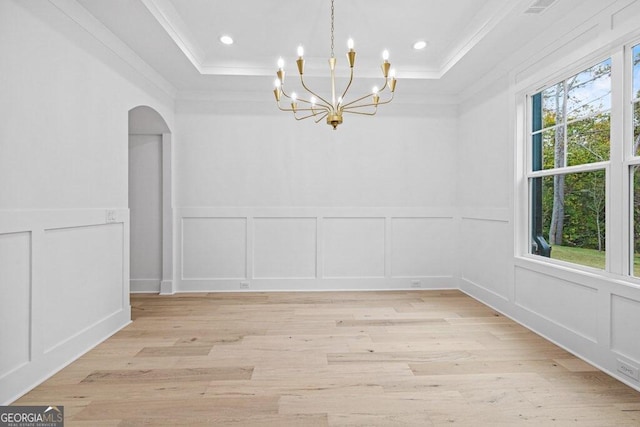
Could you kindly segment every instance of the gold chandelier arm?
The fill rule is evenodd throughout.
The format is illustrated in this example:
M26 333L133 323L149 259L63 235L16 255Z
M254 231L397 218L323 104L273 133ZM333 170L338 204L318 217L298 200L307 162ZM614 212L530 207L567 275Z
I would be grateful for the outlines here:
M282 108L278 102L277 105L279 109L279 110L287 112L294 111L293 109L289 108Z
M332 104L327 101L322 97L317 94L307 87L305 83L302 75L300 75L300 80L302 85L305 90L313 95L324 103L326 108L332 108Z
M344 111L344 113L354 114L371 116L375 115L377 112L377 107L375 107L373 112L369 112L351 111Z
M328 116L329 112L327 112L329 111L325 112L322 116L315 120L314 119L315 123L319 123L322 120Z
M342 94L341 98L344 100L344 98L350 87L352 83L354 75L354 70L352 66L350 69L350 78L348 83L343 93Z
M378 102L378 105L382 105L390 103L394 98L394 96L395 92L393 92L392 91L391 96L388 100L384 101L382 101Z
M369 93L355 100L343 105L343 108L349 107L350 106L367 98L368 97L373 95L373 93ZM385 79L385 82L381 89L377 92L379 93L383 92L386 89L387 85L387 79Z
M318 105L316 109L321 109L321 110L329 112L330 108L332 107L329 104L325 105ZM282 85L280 89L283 96L289 99L292 99L291 96L286 93L283 86ZM313 105L314 104L310 101L306 100L302 98L297 98L297 101L300 102ZM317 95L307 89L309 92L315 96L317 96ZM303 110L304 112L305 109L297 109L299 110ZM293 111L291 110L282 110L285 111ZM311 109L306 109L306 110L310 110Z
M328 114L328 110L326 107L316 108L283 108L278 101L277 105L279 109L279 110L289 112L311 111L313 113L309 116L316 116L324 113L325 115Z
M286 98L291 99L291 97L286 93L284 89L284 85L283 84L280 88L282 95L284 95Z
M308 116L311 117L320 115L324 113L325 118L330 110L324 106L320 106L318 107L305 100L299 99L297 101L311 104L311 108L283 108L278 100L276 103L279 110L289 112L294 112L294 117L296 112L305 111L310 111L313 113Z
M391 96L388 100L384 101L380 101L377 103L372 103L356 105L345 106L342 111L349 112L353 112L348 110L361 108L371 106L375 106L387 104L391 102L394 98L394 92L392 92Z
M304 99L298 98L297 97L297 101L300 102L311 105L311 108L303 109L298 109L301 110L306 110L315 111L320 110L329 112L329 106L315 104L310 101Z
M294 111L294 118L298 121L318 116L320 113L317 112L312 114L307 115L302 117L298 117ZM318 120L315 120L316 124L317 123L325 117L326 117L328 113L323 114ZM301 109L299 109L295 111L309 111L305 109L299 110Z
M324 113L325 115L330 113L330 109L324 106L316 107L312 106L310 110L314 112L314 115L316 115Z
M350 106L367 98L371 96L372 96L372 94L368 94L363 96L362 97L348 103L343 105L342 107L343 111L345 108L349 108Z

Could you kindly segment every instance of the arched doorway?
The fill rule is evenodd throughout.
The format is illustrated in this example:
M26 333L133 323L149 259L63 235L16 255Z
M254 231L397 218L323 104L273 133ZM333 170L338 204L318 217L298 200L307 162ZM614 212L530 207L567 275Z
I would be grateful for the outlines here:
M132 293L152 293L173 294L173 229L172 206L172 178L171 133L169 127L157 111L147 106L138 106L129 111L129 156L128 181L130 224L130 289Z

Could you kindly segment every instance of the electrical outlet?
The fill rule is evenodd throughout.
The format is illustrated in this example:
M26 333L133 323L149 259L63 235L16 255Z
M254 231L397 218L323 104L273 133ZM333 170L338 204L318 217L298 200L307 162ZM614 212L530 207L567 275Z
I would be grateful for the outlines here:
M421 288L421 281L419 280L412 280L411 283L411 287L414 288Z
M115 210L106 210L106 223L113 223L117 222L117 214Z
M627 376L636 380L640 380L639 372L638 368L629 364L618 359L617 362L617 371Z
M240 283L240 289L249 289L250 287L250 285L248 281L243 281L241 282Z

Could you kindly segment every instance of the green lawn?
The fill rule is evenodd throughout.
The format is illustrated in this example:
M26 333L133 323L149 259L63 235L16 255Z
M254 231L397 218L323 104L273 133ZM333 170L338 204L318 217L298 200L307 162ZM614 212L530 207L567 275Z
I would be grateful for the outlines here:
M552 247L551 258L583 265L600 269L605 269L605 251L599 251L592 249L588 249L575 247L559 246L557 245ZM636 254L634 258L634 277L640 277L640 254Z
M592 249L588 249L576 247L570 247L556 245L552 247L551 254L551 258L596 268L601 269L605 269L605 251L599 251Z

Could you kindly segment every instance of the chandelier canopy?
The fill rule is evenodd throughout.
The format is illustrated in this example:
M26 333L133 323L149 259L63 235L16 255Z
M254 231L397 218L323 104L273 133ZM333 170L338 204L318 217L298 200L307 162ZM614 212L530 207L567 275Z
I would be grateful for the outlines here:
M341 96L336 97L335 69L336 65L336 59L334 55L334 0L331 0L331 55L329 59L331 90L331 97L330 101L317 94L306 86L303 76L304 72L304 50L302 46L298 46L298 58L296 62L302 86L310 96L308 99L298 96L295 92L287 93L285 89L285 81L284 60L280 57L278 64L277 78L275 82L274 94L278 107L281 111L293 112L294 118L298 120L313 118L317 124L326 117L326 122L335 130L343 121L343 114L349 113L364 115L376 115L378 105L387 104L393 100L396 85L395 70L391 69L391 65L388 60L390 55L387 50L383 51L382 73L384 78L384 83L381 88L373 87L372 92L348 102L344 99L354 79L354 67L356 55L353 39L349 39L347 57L350 69L350 75L348 83ZM280 103L283 97L290 100L290 108L282 107ZM380 96L386 89L390 94L387 99L381 100ZM302 108L298 104L305 104Z

